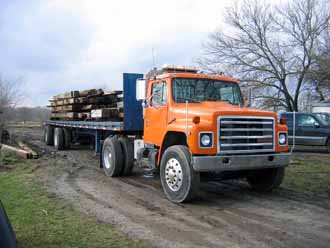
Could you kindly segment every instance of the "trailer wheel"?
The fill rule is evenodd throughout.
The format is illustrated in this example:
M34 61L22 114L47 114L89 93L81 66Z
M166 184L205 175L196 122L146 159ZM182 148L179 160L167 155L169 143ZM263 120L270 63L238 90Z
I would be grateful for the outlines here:
M247 177L247 181L254 191L261 192L259 193L264 193L272 191L274 189L279 187L282 182L284 178L285 173L285 169L283 168L268 168L270 169L265 169L257 170Z
M70 129L66 128L63 129L64 135L64 147L65 149L69 149L71 144L72 138L72 134Z
M103 168L106 175L111 177L115 177L119 176L123 168L124 160L123 154L123 150L119 141L116 137L108 137L104 142L102 152L102 156Z
M123 152L124 158L124 162L122 170L120 174L124 176L127 176L131 174L133 168L134 162L134 144L131 139L130 139L126 137L121 137L118 139L121 145Z
M187 147L182 145L176 145L170 147L166 149L162 157L160 170L160 174L162 186L166 196L171 201L179 203L188 201L193 199L196 195L198 191L199 187L200 177L199 173L194 171L191 164L191 156L189 151Z
M54 135L54 146L56 150L64 150L64 132L62 128L55 128Z
M54 128L48 125L47 125L44 130L44 140L46 144L47 145L52 146L54 143Z

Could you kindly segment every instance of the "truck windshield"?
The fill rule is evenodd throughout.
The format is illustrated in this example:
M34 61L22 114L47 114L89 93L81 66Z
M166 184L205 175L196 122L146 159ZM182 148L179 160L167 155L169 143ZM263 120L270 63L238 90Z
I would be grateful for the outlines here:
M174 101L178 103L191 102L216 101L223 101L227 102L231 104L239 105L243 105L243 101L239 87L236 83L225 81L221 81L209 79L202 79L174 78L172 83L172 87L173 97Z

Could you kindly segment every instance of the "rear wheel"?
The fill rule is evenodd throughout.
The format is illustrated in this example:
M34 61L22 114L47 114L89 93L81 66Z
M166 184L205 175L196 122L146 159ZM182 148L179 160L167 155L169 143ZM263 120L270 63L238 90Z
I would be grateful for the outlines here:
M164 153L161 162L160 173L161 181L164 192L168 199L174 202L180 203L188 201L193 199L196 195L198 191L200 179L199 173L194 171L192 167L190 158L191 156L189 151L187 147L182 145L177 145L169 147Z
M65 128L63 129L64 135L64 145L65 149L69 149L71 144L72 136L71 130L67 128Z
M122 171L124 162L123 151L120 143L116 137L110 137L105 140L103 144L102 155L102 162L104 171L107 176L114 177L119 176L121 171Z
M247 180L252 189L258 192L265 192L263 193L269 192L276 188L278 188L282 182L284 178L285 173L285 169L283 168L268 168L270 169L265 169L257 170L247 177Z
M54 135L54 146L56 150L63 150L64 148L64 133L62 128L55 128Z
M126 137L122 137L118 139L121 145L123 151L124 159L123 168L120 175L127 176L131 174L134 163L134 144L132 140Z
M54 128L48 125L47 125L44 130L44 140L46 144L47 145L52 146L50 145L54 145Z

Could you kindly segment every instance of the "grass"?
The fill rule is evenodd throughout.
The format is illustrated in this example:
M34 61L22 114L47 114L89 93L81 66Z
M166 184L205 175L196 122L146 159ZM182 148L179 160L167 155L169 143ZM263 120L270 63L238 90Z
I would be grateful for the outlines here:
M20 160L17 157L9 155L3 155L1 156L0 157L0 167L1 165L1 164L8 165L12 165L18 162Z
M46 192L37 181L32 171L30 162L24 161L24 164L12 158L2 158L2 161L5 166L6 170L0 170L0 197L5 207L14 229L19 243L19 247L48 247L46 248L56 247L150 247L148 244L141 241L135 241L129 238L115 229L112 225L98 222L95 217L85 215L75 210L69 205Z
M286 176L283 185L285 187L296 191L314 195L326 196L326 197L330 196L330 169L329 156L323 156L314 155L310 156L306 156L298 158L296 157L291 165L287 168L286 172Z

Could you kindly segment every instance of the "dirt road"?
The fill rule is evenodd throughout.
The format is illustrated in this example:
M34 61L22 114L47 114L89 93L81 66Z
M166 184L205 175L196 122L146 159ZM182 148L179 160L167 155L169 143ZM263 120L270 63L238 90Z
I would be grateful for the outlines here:
M42 132L38 129L21 129L15 133L34 146L45 155L35 161L38 174L43 182L58 196L68 201L83 212L93 215L101 222L106 222L114 224L122 231L133 237L147 240L158 247L307 247L330 247L330 200L322 199L312 199L302 194L283 188L269 195L254 194L243 182L230 182L224 183L212 182L202 185L198 200L189 204L175 204L168 201L164 195L158 178L150 179L143 178L141 173L137 172L132 176L121 178L107 178L98 166L98 159L88 148L74 147L71 151L56 152L51 148L44 145L41 141ZM326 156L330 159L330 155L322 154ZM318 156L316 153L310 156Z

